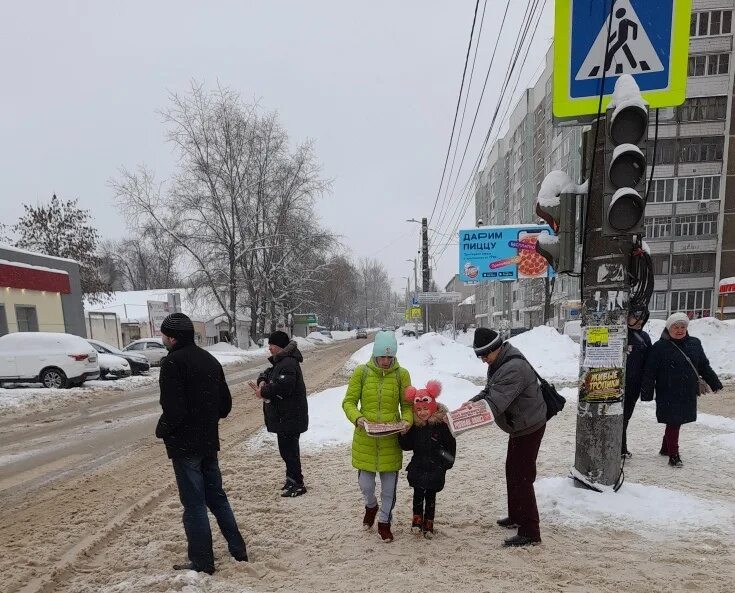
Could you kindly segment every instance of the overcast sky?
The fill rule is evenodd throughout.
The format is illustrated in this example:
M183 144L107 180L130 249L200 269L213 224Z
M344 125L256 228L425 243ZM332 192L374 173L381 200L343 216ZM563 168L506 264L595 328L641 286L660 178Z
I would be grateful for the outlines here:
M6 2L2 11L3 90L0 96L1 222L12 223L21 215L22 204L48 200L54 191L62 199L78 198L82 207L89 208L103 237L116 239L124 234L124 221L115 207L107 182L121 166L147 165L165 180L175 165L157 110L166 107L169 91L185 91L191 80L231 87L247 99L257 99L266 110L276 110L295 143L312 138L325 176L334 179L333 192L318 205L323 223L342 236L355 257L372 256L384 262L399 289L406 285L402 276L413 275L412 264L404 261L417 255L419 227L404 220L430 215L442 172L475 4L473 0L370 1L182 1ZM465 129L469 127L496 37L500 35L498 53L458 189L463 186L489 124L527 0L513 0L504 31L498 31L506 0L488 0ZM553 31L553 1L548 3L520 79L519 91L537 77ZM438 263L434 278L442 288L457 268L457 246L450 246ZM464 222L473 225L474 203L471 203Z

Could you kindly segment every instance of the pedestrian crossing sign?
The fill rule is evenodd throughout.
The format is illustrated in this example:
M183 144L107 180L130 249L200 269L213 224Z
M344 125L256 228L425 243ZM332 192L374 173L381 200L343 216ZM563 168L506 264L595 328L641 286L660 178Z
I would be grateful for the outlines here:
M554 48L553 111L556 117L571 117L598 113L601 88L603 93L602 110L606 109L618 78L625 73L633 76L650 107L668 107L682 104L685 99L692 0L556 0Z

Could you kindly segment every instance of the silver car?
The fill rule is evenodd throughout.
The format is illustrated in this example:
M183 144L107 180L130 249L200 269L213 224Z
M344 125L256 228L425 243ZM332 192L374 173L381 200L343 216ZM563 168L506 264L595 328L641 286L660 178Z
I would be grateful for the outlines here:
M141 354L146 357L152 366L159 366L163 358L167 355L167 351L160 338L146 338L132 342L123 349L123 352L133 352Z

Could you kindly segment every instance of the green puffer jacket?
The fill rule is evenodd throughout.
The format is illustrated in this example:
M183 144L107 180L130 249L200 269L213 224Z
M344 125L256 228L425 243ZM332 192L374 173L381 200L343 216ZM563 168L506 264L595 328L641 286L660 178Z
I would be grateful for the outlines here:
M342 406L348 419L354 424L361 416L371 422L396 422L405 419L410 425L413 421L412 405L403 398L403 392L412 383L407 369L400 368L396 359L390 369L380 369L372 358L366 365L359 365L355 370L350 380ZM361 427L355 427L352 445L352 465L357 469L374 472L386 472L399 471L402 466L402 450L398 441L398 434L378 438L369 436ZM400 394L398 379L400 373Z

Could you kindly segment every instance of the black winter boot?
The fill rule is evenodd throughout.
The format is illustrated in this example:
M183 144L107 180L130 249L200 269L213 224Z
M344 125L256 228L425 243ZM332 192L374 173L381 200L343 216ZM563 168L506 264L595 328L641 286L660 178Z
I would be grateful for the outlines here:
M677 452L677 454L669 457L669 461L668 464L673 467L679 468L683 468L683 463L681 459L679 454Z

